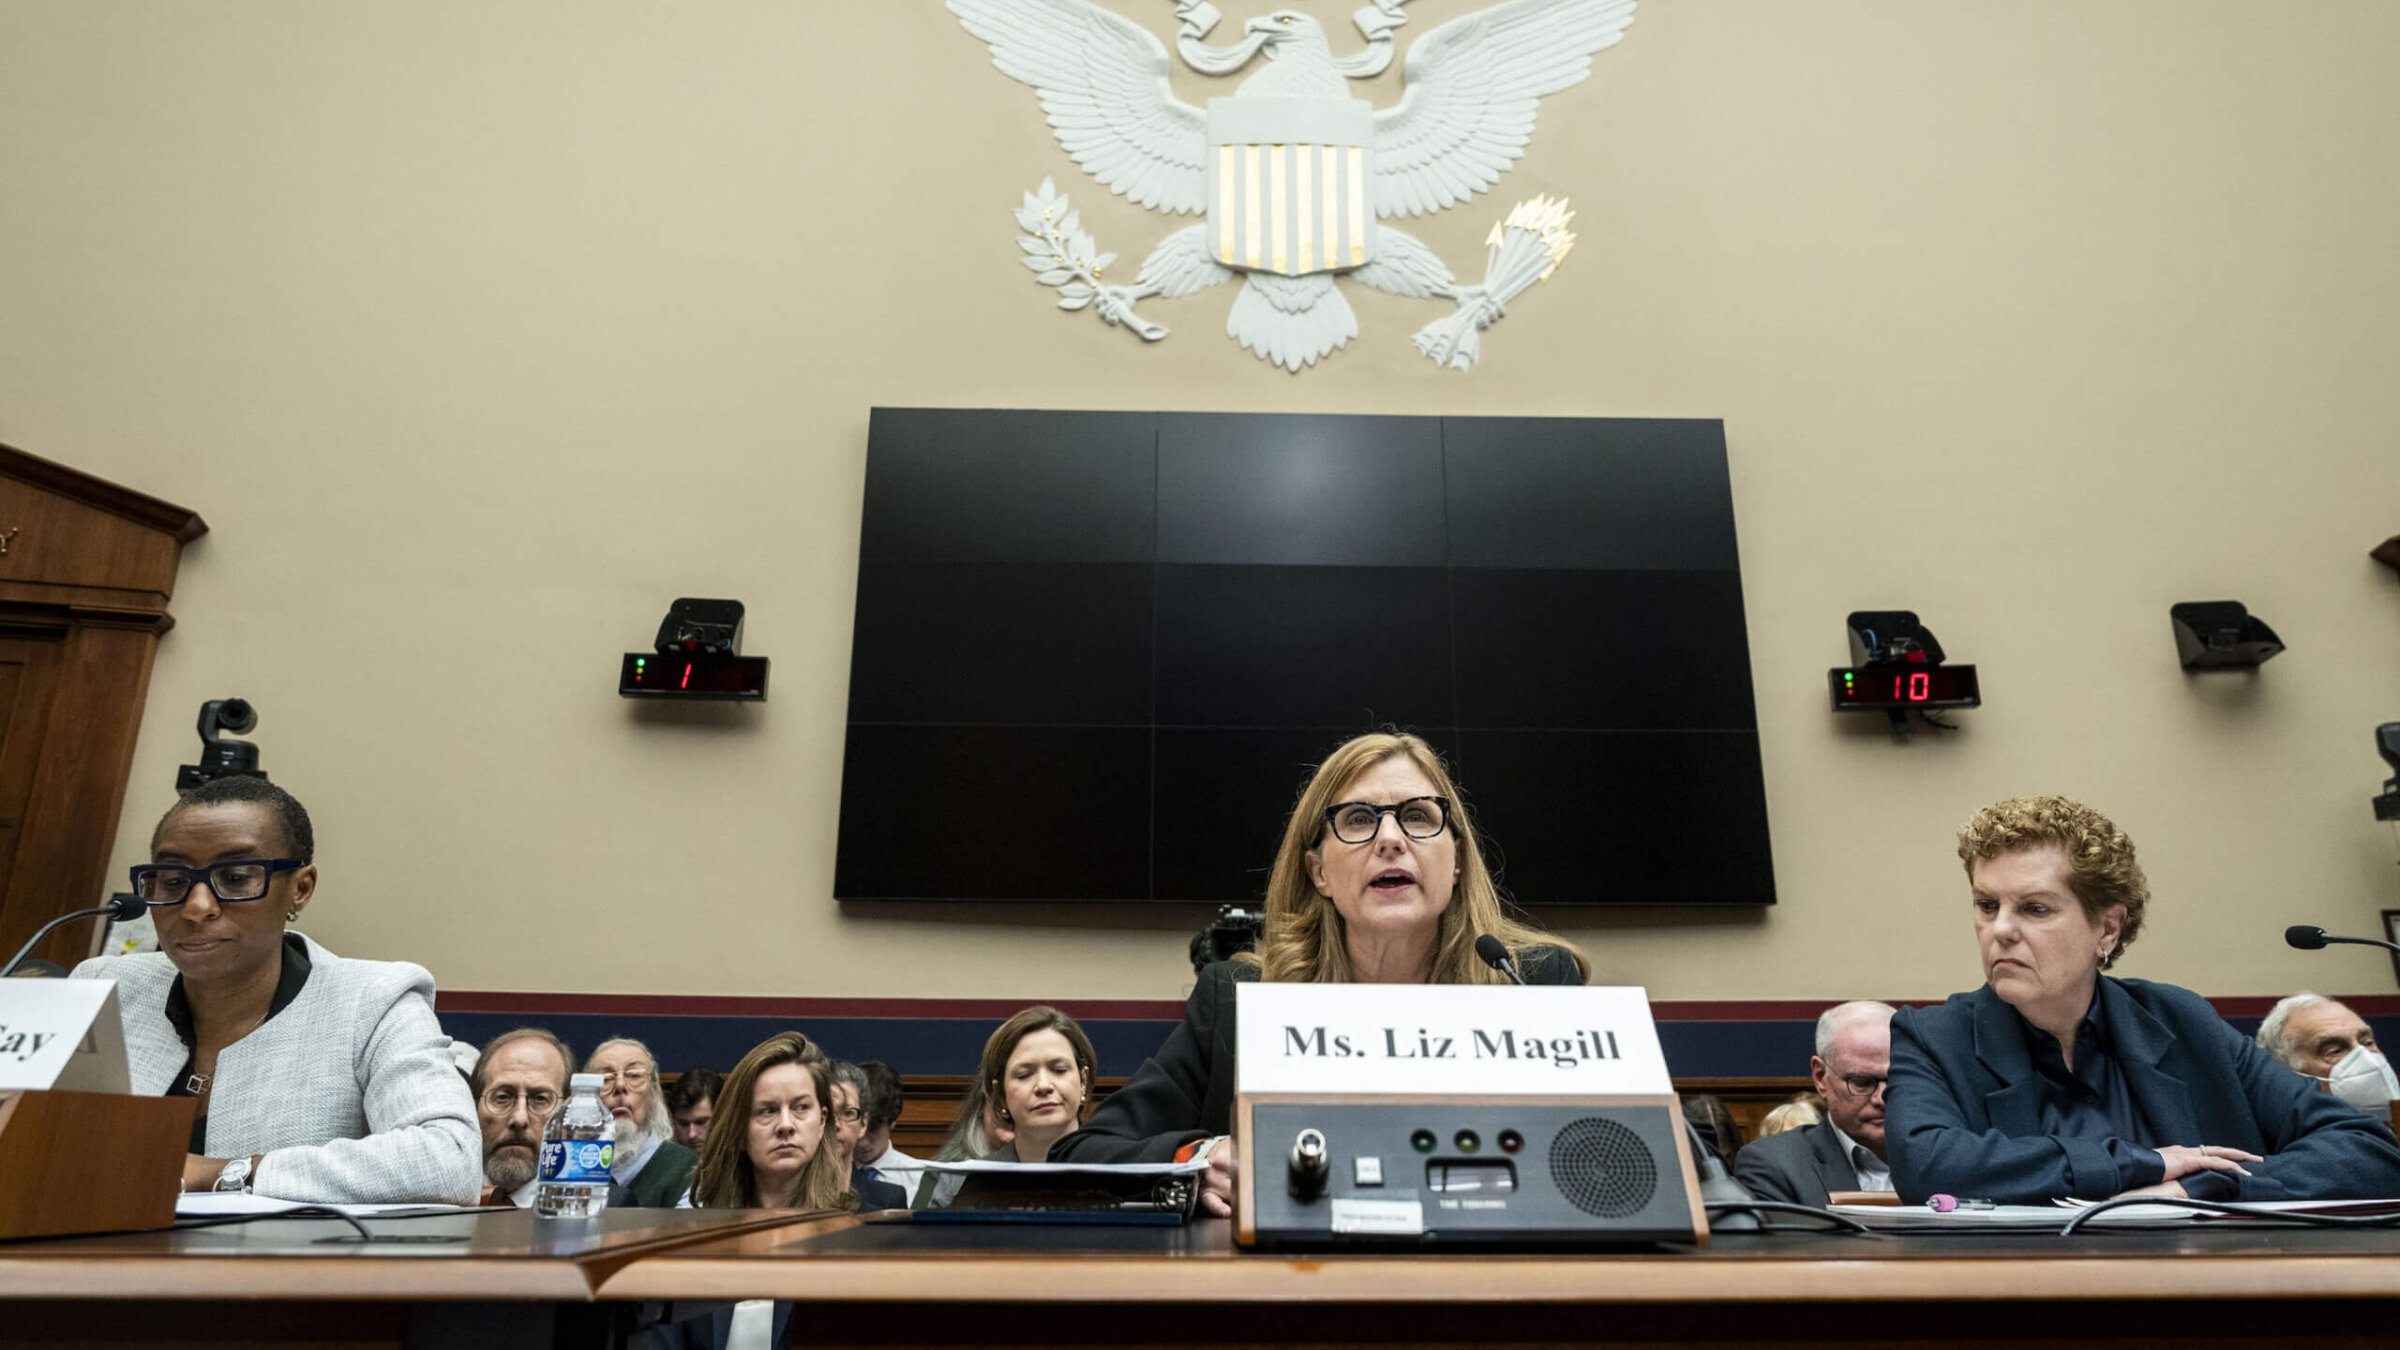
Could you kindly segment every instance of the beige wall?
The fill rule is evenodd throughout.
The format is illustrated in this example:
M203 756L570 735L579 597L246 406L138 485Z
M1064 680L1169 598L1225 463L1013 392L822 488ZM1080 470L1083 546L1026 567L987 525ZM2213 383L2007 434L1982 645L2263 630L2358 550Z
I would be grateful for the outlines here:
M308 926L339 951L424 961L447 987L827 995L1168 996L1183 987L1182 942L1200 915L841 910L829 900L866 412L874 404L1723 417L1729 432L1782 905L1765 914L1578 916L1604 977L1677 998L1937 995L1977 980L1950 833L1986 799L2047 789L2089 797L2141 839L2159 901L2126 971L2227 994L2391 988L2380 955L2289 953L2274 934L2301 918L2367 932L2400 897L2393 838L2370 820L2373 724L2400 717L2400 579L2363 555L2400 525L2393 156L2400 8L2384 3L1655 0L1587 84L1547 101L1533 148L1498 193L1410 228L1470 276L1488 225L1520 197L1565 192L1580 210L1576 255L1488 335L1489 364L1468 377L1432 368L1406 336L1444 308L1346 287L1365 335L1317 371L1283 375L1221 337L1229 289L1145 307L1177 332L1159 348L1048 306L1009 242L1016 194L1053 174L1128 272L1168 225L1096 188L1048 139L1036 106L932 0L744 3L160 3L0 0L0 439L199 509L215 529L191 550L154 681L118 856L136 861L206 696L256 699L268 767L317 811L326 883ZM1906 745L1824 711L1821 671L1841 660L1844 611L1911 604L1983 675L1992 705ZM740 595L777 682L765 707L653 714L614 697L610 672L677 594ZM2186 679L2172 660L2169 602L2245 599L2293 644L2260 678ZM1479 0L1414 0L1410 39ZM1350 0L1310 0L1347 47ZM1167 34L1166 0L1111 0Z

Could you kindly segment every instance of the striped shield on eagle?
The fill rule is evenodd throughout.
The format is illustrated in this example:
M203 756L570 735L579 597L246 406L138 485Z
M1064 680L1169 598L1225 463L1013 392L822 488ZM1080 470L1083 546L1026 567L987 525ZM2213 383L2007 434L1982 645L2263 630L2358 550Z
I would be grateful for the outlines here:
M1344 271L1365 265L1376 257L1376 215L1373 202L1373 109L1365 100L1250 96L1210 99L1207 112L1210 143L1207 236L1214 260L1227 267L1291 276Z

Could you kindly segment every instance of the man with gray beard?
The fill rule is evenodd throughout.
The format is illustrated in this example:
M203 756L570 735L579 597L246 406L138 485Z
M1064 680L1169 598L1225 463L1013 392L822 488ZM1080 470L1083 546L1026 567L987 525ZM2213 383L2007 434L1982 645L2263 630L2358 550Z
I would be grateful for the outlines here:
M483 1050L470 1073L482 1136L485 1180L497 1191L492 1202L529 1206L537 1190L539 1152L546 1123L564 1101L572 1057L568 1047L553 1034L540 1028L519 1028L495 1038Z
M658 1077L655 1058L643 1043L626 1038L604 1041L589 1057L582 1071L603 1077L601 1100L612 1115L615 1136L611 1191L607 1203L612 1207L673 1208L689 1188L698 1161L696 1152L672 1140L673 1124Z

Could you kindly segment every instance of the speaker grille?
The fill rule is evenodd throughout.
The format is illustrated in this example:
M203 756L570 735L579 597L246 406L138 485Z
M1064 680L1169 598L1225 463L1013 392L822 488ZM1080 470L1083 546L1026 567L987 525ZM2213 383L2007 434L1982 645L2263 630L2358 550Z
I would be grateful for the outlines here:
M1648 1145L1632 1130L1616 1121L1595 1117L1574 1121L1553 1138L1549 1153L1552 1178L1560 1193L1585 1213L1604 1218L1624 1218L1645 1208L1655 1194L1658 1177L1657 1165Z

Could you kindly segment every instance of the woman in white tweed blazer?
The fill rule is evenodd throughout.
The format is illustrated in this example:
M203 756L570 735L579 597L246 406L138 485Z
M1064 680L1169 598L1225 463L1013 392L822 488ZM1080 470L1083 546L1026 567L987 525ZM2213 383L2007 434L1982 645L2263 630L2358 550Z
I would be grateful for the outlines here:
M133 1092L196 1097L198 1105L184 1176L185 1189L241 1191L308 1203L475 1202L481 1186L481 1140L473 1103L433 1011L431 975L414 964L344 959L287 928L314 896L313 835L305 810L288 793L257 777L212 779L182 796L154 832L151 864L134 869L136 891L153 906L161 951L85 961L72 977L116 980Z

